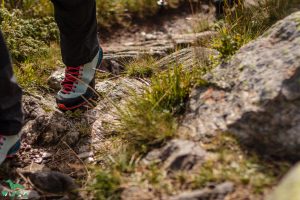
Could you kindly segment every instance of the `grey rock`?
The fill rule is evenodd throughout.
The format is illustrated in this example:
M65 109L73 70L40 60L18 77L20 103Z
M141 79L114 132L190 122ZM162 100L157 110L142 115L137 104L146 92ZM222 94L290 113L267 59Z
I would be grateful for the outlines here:
M45 153L42 153L42 158L48 158L52 156L52 154L47 152L43 152Z
M166 56L173 51L176 50L177 46L185 47L189 46L196 45L201 42L209 40L216 35L216 32L209 31L201 33L179 34L167 35L163 35L163 37L158 37L154 34L148 34L144 33L145 41L136 41L132 43L124 45L113 46L106 49L104 56L104 60L113 60L119 63L123 63L139 57L148 56L152 56L157 58L161 58Z
M143 83L140 81L136 79L130 78L118 78L120 79L111 80L107 80L97 83L95 87L96 91L99 92L102 97L107 98L111 100L119 100L124 98L128 96L134 92L140 91L143 87Z
M81 136L81 135L78 129L82 124L88 124L87 120L84 116L79 119L75 119L67 118L63 113L57 112L48 113L41 116L32 122L30 126L27 131L27 137L29 141L30 139L30 144L47 145L51 145L56 144L61 140L65 142L69 145L72 146L78 142Z
M299 188L300 184L300 166L298 163L283 179L279 185L274 191L267 199L268 200L296 200L300 199L300 192Z
M41 107L39 103L42 100L35 97L24 95L23 98L22 102L23 104L23 109L25 121L33 120L40 116L44 115L45 113L45 112Z
M196 143L191 141L185 140L171 140L167 145L160 149L155 150L151 152L145 157L144 162L144 163L148 164L157 162L158 163L162 163L164 169L177 171L178 170L190 170L204 161L206 154L206 152Z
M216 134L221 131L230 132L239 138L242 143L257 149L266 154L293 159L300 159L300 86L299 82L300 78L300 29L298 28L300 24L300 12L297 12L274 25L268 32L261 37L240 49L230 62L220 65L204 78L211 83L211 87L204 87L198 88L193 91L186 116L179 131L181 134L185 134L198 139L203 139Z
M185 66L184 67L184 68L189 69L193 66L207 66L207 64L211 61L209 60L211 55L216 55L219 53L216 51L211 49L200 47L189 47L191 48L186 48L175 52L167 56L156 62L156 66L163 69L168 67L172 65L172 64Z
M151 40L156 40L157 38L157 36L153 34L152 34L149 33L145 35L145 40L148 40L146 41Z
M94 153L92 152L85 152L80 154L77 156L81 159L89 158L90 157L94 156Z
M57 194L64 193L72 192L76 190L78 187L75 183L73 179L67 175L63 174L59 172L49 171L51 172L39 172L33 173L27 172L23 174L27 177L28 177L35 187L45 192Z
M95 117L95 121L92 125L92 136L93 136L92 140L93 148L100 149L102 145L102 141L105 136L115 133L115 129L110 128L112 123L118 123L118 116L116 113L116 107L121 108L124 104L128 98L130 98L133 93L137 93L137 94L141 93L144 89L144 83L136 79L130 78L121 78L123 77L117 79L107 80L97 83L95 87L98 92L102 98L102 99L98 106L94 110L94 112L89 114L89 116L93 116L94 119Z
M188 192L183 193L177 196L171 197L170 200L205 200L209 199L218 200L224 200L228 194L232 193L234 190L234 184L230 182L226 182L221 184L220 184L212 188L205 188L205 189Z
M104 56L103 60L98 70L105 72L107 72L111 73L115 75L119 75L122 71L124 71L125 68L124 65L119 62L114 60L110 57L106 55L107 56Z
M63 80L65 76L65 68L59 68L59 69L52 73L50 77L49 77L47 82L49 87L57 91L60 90L61 86L60 84Z
M120 63L125 63L140 57L151 56L158 58L164 57L165 56L170 52L175 49L175 45L169 40L159 40L155 41L151 40L152 41L143 41L134 43L130 46L126 45L122 46L116 46L108 48L105 52L104 56L104 60L113 60Z
M25 191L28 195L28 199L33 200L37 200L41 199L41 197L37 191L33 190L25 190L24 193Z

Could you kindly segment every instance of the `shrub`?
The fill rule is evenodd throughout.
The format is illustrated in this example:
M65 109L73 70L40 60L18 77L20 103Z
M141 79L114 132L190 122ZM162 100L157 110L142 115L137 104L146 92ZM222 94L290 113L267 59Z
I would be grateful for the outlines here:
M22 88L26 90L44 89L47 88L47 82L48 78L51 74L56 68L57 66L61 66L62 62L60 58L60 50L57 44L52 44L47 48L45 50L44 55L38 56L36 56L30 59L28 59L21 63L15 63L14 67L14 71L18 81Z
M4 8L5 7L10 10L17 9L22 10L22 11L26 17L40 17L49 16L52 12L53 14L53 7L50 0L3 0L4 4Z
M5 38L13 59L20 62L24 61L35 56L45 55L51 41L58 41L59 33L56 25L52 17L34 18L27 19L23 19L23 16L20 10L15 10L11 12L4 8L0 10L0 27L3 32Z
M117 24L121 25L128 24L132 18L144 18L155 15L159 11L160 7L155 0L100 0L96 0L97 8L97 14L98 22L101 26L105 28L109 28L112 26ZM178 0L168 0L168 8L174 8L179 6L182 1Z

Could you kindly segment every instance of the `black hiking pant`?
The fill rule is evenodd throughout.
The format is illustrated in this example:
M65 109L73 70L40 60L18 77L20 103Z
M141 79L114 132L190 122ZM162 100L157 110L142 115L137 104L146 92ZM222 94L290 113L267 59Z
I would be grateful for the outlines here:
M78 66L90 62L96 55L99 49L99 46L97 34L96 11L96 5L95 0L50 0L53 2L55 10L55 18L60 31L61 45L62 59L66 66ZM22 92L20 88L17 84L13 76L12 67L8 51L2 34L0 30L0 135L13 135L18 133L22 127L23 115L21 109L21 102Z

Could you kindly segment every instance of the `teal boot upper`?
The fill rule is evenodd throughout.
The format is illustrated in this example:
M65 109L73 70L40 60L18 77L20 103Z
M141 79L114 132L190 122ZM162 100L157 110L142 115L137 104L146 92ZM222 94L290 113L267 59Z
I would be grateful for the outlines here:
M97 54L92 61L81 66L74 67L70 66L66 68L64 81L61 83L62 87L56 96L56 100L59 108L63 110L71 110L81 106L81 104L86 103L86 100L91 98L94 94L94 79L96 71L101 62L103 58L103 52L101 48Z

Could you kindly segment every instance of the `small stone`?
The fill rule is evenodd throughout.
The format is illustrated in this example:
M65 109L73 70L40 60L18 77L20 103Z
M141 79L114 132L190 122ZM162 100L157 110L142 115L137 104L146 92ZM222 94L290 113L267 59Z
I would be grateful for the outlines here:
M89 164L90 164L94 162L95 161L93 157L89 157L84 161Z
M61 87L60 84L63 80L65 75L65 69L63 68L61 68L57 70L49 77L47 82L50 88L51 88L58 91Z
M94 156L94 153L92 152L85 152L80 154L77 156L81 159L83 159Z
M22 173L27 172L29 172L34 173L40 171L47 170L49 169L44 166L46 165L34 163L29 164L31 165L26 166L26 167L21 169L17 169L18 171Z
M146 41L153 40L157 39L157 36L153 34L147 34L146 33L145 38Z
M33 160L35 161L34 162L38 164L42 163L43 159L44 158L37 158Z
M52 154L47 152L43 152L45 153L42 153L42 157L44 158L48 158L52 156Z
M144 160L144 163L149 164L154 162L158 162L163 163L163 167L166 169L171 170L190 170L204 161L206 154L205 150L202 149L198 144L191 141L185 140L172 140L164 147L159 150L155 150L149 153Z
M228 194L232 193L234 190L234 184L230 182L226 182L211 188L205 188L205 189L188 192L185 192L177 196L174 196L169 199L171 200L194 200L211 199L224 200Z
M54 172L50 171L52 172L40 172L32 173L28 172L23 174L30 179L30 180L34 185L36 187L40 190L51 193L55 194L66 193L73 191L78 188L73 179L67 175L63 174L59 172Z

